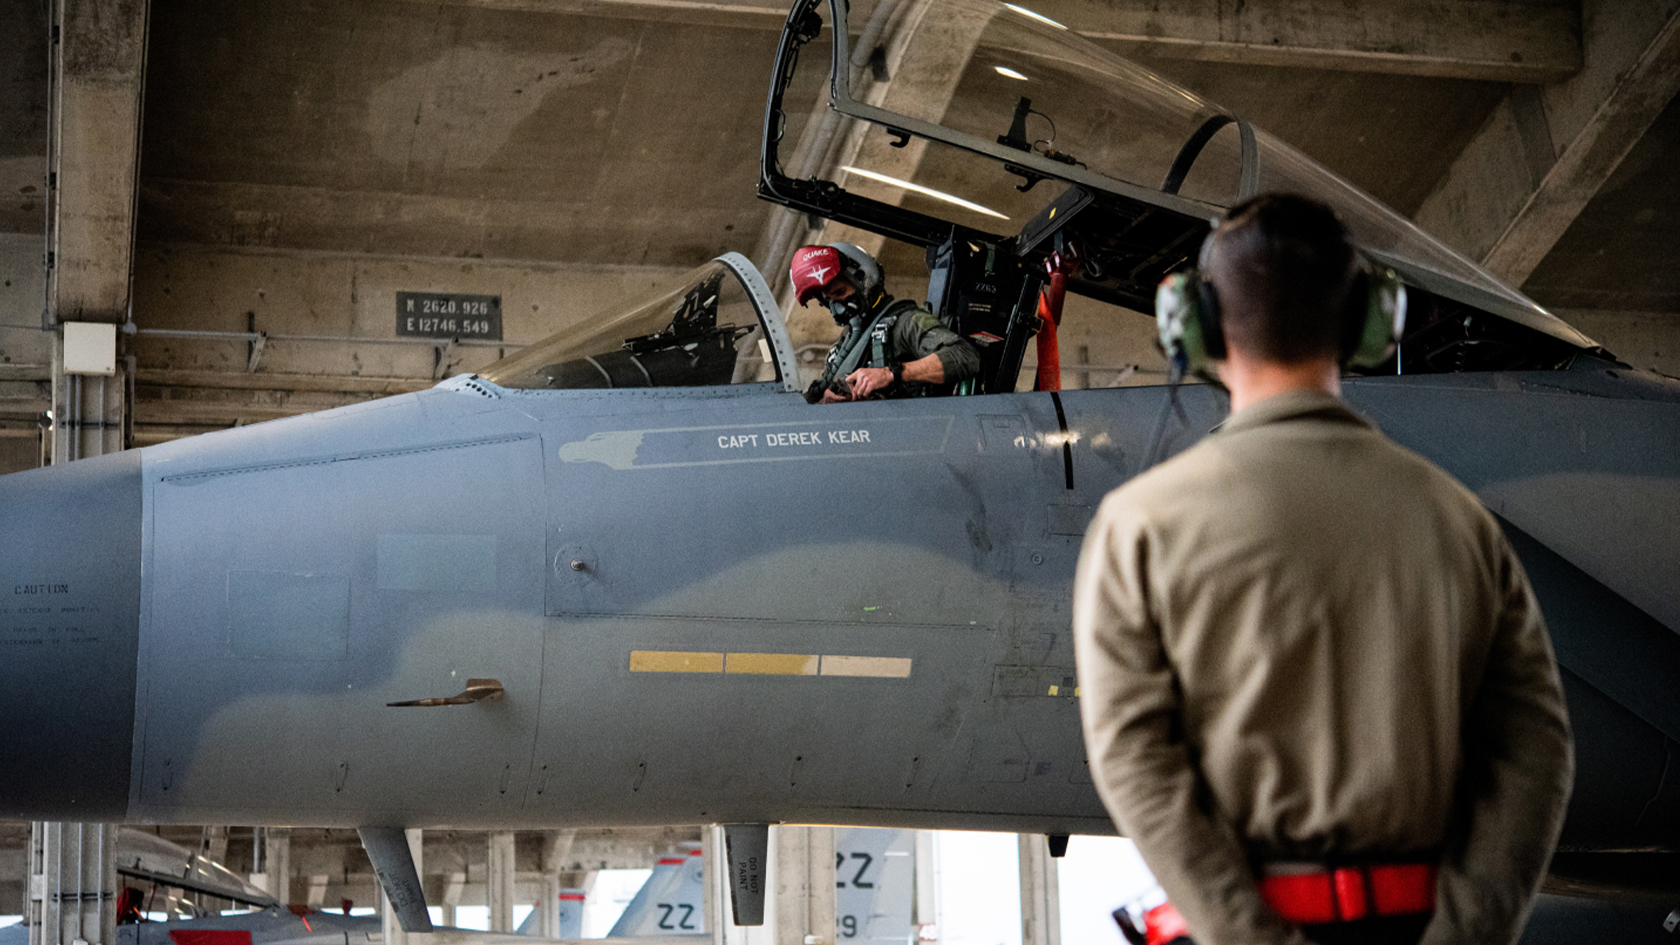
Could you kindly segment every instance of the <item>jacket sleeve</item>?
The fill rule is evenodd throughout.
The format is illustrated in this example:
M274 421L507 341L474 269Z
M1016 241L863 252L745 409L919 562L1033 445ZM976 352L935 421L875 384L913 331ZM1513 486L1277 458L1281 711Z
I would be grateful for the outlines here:
M899 319L895 326L895 346L911 353L904 360L913 360L933 354L938 356L943 370L945 383L957 383L977 375L980 364L980 357L973 344L943 325L936 316L925 310L916 310Z
M1506 945L1517 940L1544 875L1561 829L1573 781L1572 741L1559 675L1542 615L1522 568L1497 526L1491 524L1499 609L1494 637L1478 685L1469 691L1454 828L1443 856L1435 916L1423 939L1424 943L1481 942Z
M1133 840L1169 898L1185 918L1197 945L1252 945L1256 943L1305 943L1299 931L1276 915L1260 898L1239 837L1231 826L1216 815L1183 733L1179 690L1154 617L1149 587L1149 530L1145 518L1116 495L1105 501L1085 539L1075 579L1073 621L1082 718L1091 775L1120 832Z

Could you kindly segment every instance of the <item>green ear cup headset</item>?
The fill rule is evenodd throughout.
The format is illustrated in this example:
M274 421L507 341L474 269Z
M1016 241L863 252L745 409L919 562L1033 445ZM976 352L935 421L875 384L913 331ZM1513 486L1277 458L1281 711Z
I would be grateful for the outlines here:
M1212 284L1203 279L1199 268L1168 275L1156 290L1157 339L1168 358L1171 375L1177 378L1188 372L1206 375L1213 373L1213 363L1227 356L1217 293ZM1403 331L1406 311L1406 289L1391 269L1377 266L1360 256L1343 317L1340 361L1347 366L1374 367L1386 361L1394 352ZM1211 232L1202 247L1200 262L1205 263L1213 238Z

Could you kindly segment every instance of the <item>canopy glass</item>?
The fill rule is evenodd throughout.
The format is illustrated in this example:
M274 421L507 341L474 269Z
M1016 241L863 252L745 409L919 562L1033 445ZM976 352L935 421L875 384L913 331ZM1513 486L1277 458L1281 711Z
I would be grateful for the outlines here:
M1176 214L1211 219L1244 197L1267 190L1314 195L1335 207L1362 248L1416 285L1528 326L1575 345L1591 346L1589 339L1390 209L1288 145L1197 94L1091 43L1057 20L1058 11L990 0L884 0L854 8L845 0L826 0L832 60L812 55L779 74L780 88L794 88L800 70L832 68L826 95L813 117L831 109L837 120L803 122L798 140L776 152L777 167L792 178L830 180L848 192L1003 236L1016 233L1073 184L1139 201Z

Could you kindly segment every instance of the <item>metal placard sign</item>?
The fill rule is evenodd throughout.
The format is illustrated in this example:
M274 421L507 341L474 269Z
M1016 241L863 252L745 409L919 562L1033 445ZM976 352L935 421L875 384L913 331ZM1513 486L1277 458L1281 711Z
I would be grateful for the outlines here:
M396 335L405 337L450 338L465 340L502 340L502 317L500 296L447 293L397 292L397 312Z

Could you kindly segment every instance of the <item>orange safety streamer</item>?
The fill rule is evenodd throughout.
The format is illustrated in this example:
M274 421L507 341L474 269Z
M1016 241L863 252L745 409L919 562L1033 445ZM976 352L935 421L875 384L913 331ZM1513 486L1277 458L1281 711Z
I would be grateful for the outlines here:
M1041 326L1036 338L1037 346L1037 365L1034 391L1061 391L1061 374L1059 358L1058 331L1065 298L1067 275L1078 263L1078 253L1070 246L1063 252L1052 252L1044 262L1049 274L1049 282L1040 292L1038 307Z

